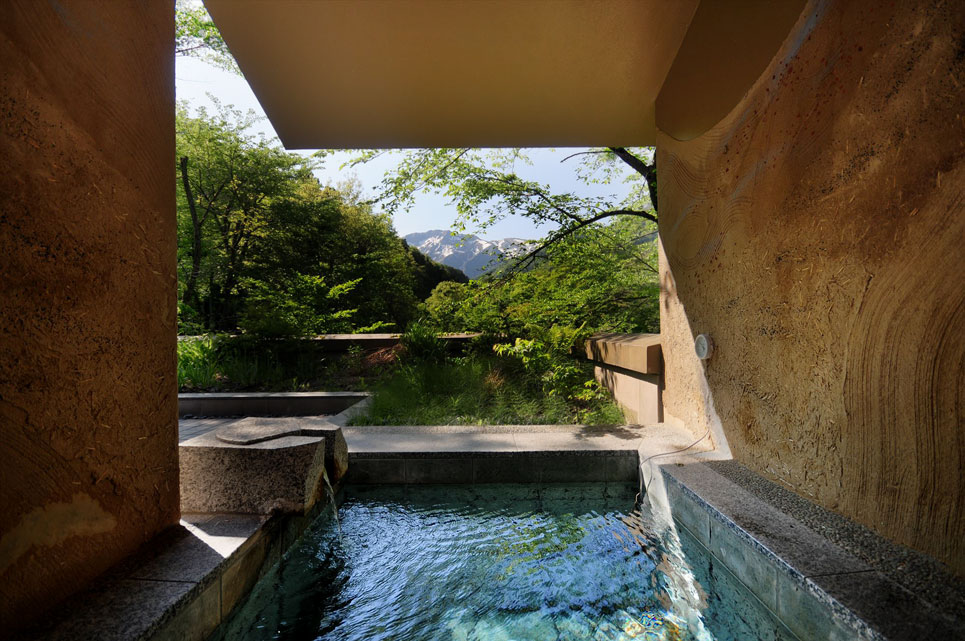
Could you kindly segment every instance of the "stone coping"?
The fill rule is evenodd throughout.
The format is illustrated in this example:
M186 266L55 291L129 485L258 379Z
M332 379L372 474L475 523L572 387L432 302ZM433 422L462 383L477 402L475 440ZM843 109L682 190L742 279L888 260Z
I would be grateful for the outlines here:
M215 437L221 442L233 445L249 445L289 436L325 436L327 433L337 431L340 427L332 423L324 416L316 417L249 417L225 419L214 429Z
M367 392L291 392L287 393L184 393L178 395L178 405L179 417L193 416L218 417L285 416L315 416L339 413L370 396Z
M163 532L88 588L61 605L44 625L14 637L22 640L75 641L82 638L103 641L204 641L243 599L258 580L298 538L310 522L328 507L321 505L308 516L280 515L269 518L232 514L184 514L179 525Z
M636 453L651 430L641 426L618 426L604 427L568 426L566 430L556 426L551 430L544 426L418 426L375 429L355 426L342 428L348 447L350 460L380 457L438 457L441 453L454 456L507 455L562 452L579 455L618 455L628 452Z
M351 427L343 429L349 452L349 484L477 484L510 483L543 484L585 482L639 483L639 447L653 429L640 426L490 426L409 426Z
M586 340L584 346L586 357L591 361L629 372L642 374L657 375L663 373L663 361L660 334L631 334L601 333L592 336Z
M282 343L302 345L310 349L318 349L328 352L343 352L354 346L364 349L380 349L394 347L399 344L401 334L395 333L373 333L371 334L330 334L311 337L269 339ZM446 342L448 347L452 348L470 341L481 335L480 333L454 333L439 335L440 339ZM194 338L189 336L178 336L179 341Z
M213 433L217 440L228 445L245 446L290 437L300 436L325 438L331 452L336 440L342 440L338 430L355 415L365 409L370 401L370 396L364 395L360 400L334 415L280 417L266 417L254 416L238 417L184 418L179 421L179 433L184 432L188 437L180 440L183 445L212 445L210 438L199 438Z
M348 391L338 391L332 392L317 391L313 392L222 392L200 393L178 393L179 399L246 399L279 398L283 399L296 398L350 398L361 399L369 396L368 392Z
M322 341L355 341L397 339L401 337L401 333L372 333L370 334L327 334L309 338L303 340ZM482 335L478 332L464 332L460 333L451 333L439 335L439 338L445 340L469 340Z
M448 425L353 425L345 428L372 433L449 434L476 433L576 433L588 435L601 434L617 435L622 433L635 440L647 435L647 430L656 429L657 425L642 424L596 425L574 424L496 424L482 425L450 424Z
M885 639L893 641L927 638L965 639L965 626L923 600L793 517L716 472L708 464L693 463L688 465L668 464L661 467L674 520L703 546L801 639Z
M759 498L786 513L875 569L954 619L965 621L965 578L958 577L944 564L928 555L887 540L866 527L819 506L796 494L758 475L735 460L707 462L710 468Z

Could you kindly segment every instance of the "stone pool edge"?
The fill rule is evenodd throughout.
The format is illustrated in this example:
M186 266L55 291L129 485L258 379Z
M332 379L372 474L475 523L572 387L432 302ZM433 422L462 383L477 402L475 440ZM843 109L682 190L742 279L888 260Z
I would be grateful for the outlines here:
M825 538L700 462L686 464L672 463L659 466L674 524L683 529L711 556L732 574L795 635L803 640L817 639L846 640L857 639L897 641L919 639L926 628L934 638L965 639L963 627L943 617L927 603Z
M353 391L339 391L335 392L290 392L272 393L258 392L252 393L230 392L200 393L178 393L178 406L179 418L194 416L228 417L235 416L311 416L339 414L356 404L370 397L370 393Z
M253 587L301 536L311 523L332 508L329 503L320 501L305 514L282 513L264 516L236 514L183 514L179 525L169 528L90 587L63 604L64 617L56 618L14 637L19 640L72 641L79 639L155 641L203 641L209 638L245 599Z

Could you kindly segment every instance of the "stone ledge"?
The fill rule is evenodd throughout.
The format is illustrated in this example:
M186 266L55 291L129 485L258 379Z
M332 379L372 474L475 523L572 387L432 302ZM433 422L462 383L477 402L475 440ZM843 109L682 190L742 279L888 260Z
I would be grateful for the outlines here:
M230 514L185 514L180 525L162 532L137 552L97 580L94 585L73 597L57 609L57 614L43 625L13 637L25 641L75 641L79 639L96 639L100 641L205 641L246 596L254 585L298 539L309 524L329 508L327 504L319 504L306 515L279 515L266 519L258 516Z
M302 512L310 509L326 492L323 481L325 473L325 440L318 437L289 436L245 446L225 444L209 433L179 445L181 513L204 513L225 512L245 514L267 514L277 510L288 512Z
M343 429L351 459L363 455L382 455L387 456L408 455L411 459L437 453L487 455L503 453L564 451L583 454L596 451L636 451L644 441L665 431L661 426L614 425L589 428L585 426L568 426L564 429L551 429L556 426L466 426L405 427L401 426L383 428L353 427Z
M355 484L439 484L506 483L639 482L639 448L648 437L664 434L661 428L634 426L513 426L402 426L374 428L360 427L346 428L345 437L349 447L349 482Z
M562 424L493 424L483 425L450 424L446 425L358 425L348 426L347 429L357 433L418 434L502 434L553 433L577 434L582 436L626 434L630 438L641 438L642 434L641 430L647 429L648 426L637 424L610 425ZM351 411L354 407L345 412Z
M638 459L635 451L621 451L613 453L597 452L590 455L571 452L560 452L549 454L532 454L514 453L506 456L482 457L461 453L457 455L442 453L429 457L409 457L405 456L353 458L347 482L353 485L418 485L447 484L458 485L481 484L531 484L537 487L553 484L588 483L602 483L639 484Z
M285 418L263 417L247 418L228 420L222 425L213 430L215 438L221 443L231 446L249 446L273 441L287 437L321 437L324 442L326 471L332 484L338 481L347 473L348 459L347 445L340 427L321 417L299 417ZM185 441L182 445L193 446L201 445L218 446L203 436Z
M637 451L633 449L557 450L508 450L497 451L448 449L443 445L440 449L432 451L372 451L350 452L349 457L350 464L369 459L420 459L461 458L472 459L481 458L485 459L492 458L523 460L529 457L557 458L578 457L586 457L590 458L599 457L637 458Z
M400 341L401 334L395 333L373 333L371 334L331 334L302 338L281 338L273 340L280 344L289 344L308 350L317 350L325 352L344 352L355 346L364 350L372 350L396 347ZM455 349L469 342L478 337L480 333L455 333L440 335L439 339L445 341L449 349ZM193 337L181 336L178 340L185 340ZM227 337L229 341L240 336Z
M293 392L291 393L183 393L178 395L178 411L180 417L191 416L221 417L240 416L313 416L336 414L369 397L367 392Z
M931 638L965 638L965 628L872 568L775 507L766 503L701 463L661 466L673 519L735 576L796 635L803 639L866 639L898 641L920 639L926 633Z
M599 383L609 390L629 421L644 423L659 423L664 421L662 400L663 388L663 364L660 334L596 334L585 341L585 354L594 364L594 376Z
M831 511L819 506L773 482L763 478L734 460L707 462L711 469L815 531L926 601L938 610L956 619L965 620L965 578L955 576L951 569L934 558L883 538L868 528Z
M602 333L589 337L585 343L585 352L588 359L597 363L622 369L632 373L652 375L663 374L663 361L660 334L628 334Z

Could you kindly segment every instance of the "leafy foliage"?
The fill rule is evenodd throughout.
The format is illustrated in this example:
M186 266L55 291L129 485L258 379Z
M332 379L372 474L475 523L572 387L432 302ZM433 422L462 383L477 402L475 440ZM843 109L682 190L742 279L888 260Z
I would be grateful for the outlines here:
M384 176L378 201L390 213L411 208L419 192L431 192L447 196L458 212L457 229L462 232L470 225L483 229L508 216L523 216L538 224L549 224L553 229L537 247L517 262L516 268L525 268L537 257L542 249L602 220L616 216L633 216L656 223L656 172L652 149L632 149L612 147L580 152L576 176L585 183L608 183L617 177L616 167L630 167L634 172L627 178L635 185L630 196L618 204L612 197L580 195L574 192L554 193L547 185L524 179L517 170L531 162L522 149L463 149L446 148L405 150L396 168ZM372 150L359 153L352 164L369 162L392 150Z
M415 294L420 301L424 300L430 296L435 286L444 282L463 283L469 282L468 276L459 269L433 261L414 247L408 247L415 266L414 276L415 280Z
M530 270L487 281L474 281L468 284L440 283L424 304L427 320L441 331L481 331L510 337L539 338L551 327L584 328L587 332L604 331L626 332L657 331L659 322L658 311L659 286L655 267L656 251L653 224L633 218L617 218L608 225L589 226L571 237L549 247Z
M331 353L313 341L299 338L291 339L268 338L255 335L221 335L181 337L178 342L178 383L180 391L304 391L320 389L337 390L354 390L365 389L390 374L394 370L395 356L393 349L362 350L355 348L344 354Z
M270 336L283 336L358 331L405 326L417 314L417 289L429 289L453 274L420 255L420 259L395 233L388 216L372 212L371 205L359 202L357 185L346 184L339 189L321 186L312 173L317 159L286 152L277 143L251 133L254 117L217 104L215 114L200 108L193 117L182 104L177 113L179 265L179 320L185 329L212 331L243 331Z
M417 362L438 363L445 360L447 352L447 346L445 341L437 336L437 332L430 326L418 321L411 322L399 340L406 360L410 362Z
M587 403L575 404L562 397L545 395L539 383L534 385L530 376L510 359L492 355L473 354L440 362L416 361L405 364L389 379L377 387L368 410L363 414L352 419L354 425L521 424L559 424L574 423L611 424L624 422L620 410L603 395Z
M651 151L610 148L581 152L576 174L586 183L608 183L620 175L616 168L630 166L635 187L628 198L618 203L607 197L589 197L571 193L553 193L548 186L523 179L516 170L529 161L521 150L428 149L406 151L397 169L385 176L380 200L389 211L409 208L417 192L434 191L448 196L457 209L462 227L470 224L484 228L509 215L524 216L540 224L551 224L555 230L519 259L507 263L493 279L463 283L440 283L423 305L427 322L439 331L482 331L501 338L494 348L499 356L517 361L548 398L560 398L571 406L591 405L607 395L572 353L594 331L640 332L657 330L659 289L656 264L655 168ZM382 152L366 152L356 161L364 163Z
M198 58L222 69L241 74L237 64L207 11L200 3L187 0L177 0L175 7L175 55Z

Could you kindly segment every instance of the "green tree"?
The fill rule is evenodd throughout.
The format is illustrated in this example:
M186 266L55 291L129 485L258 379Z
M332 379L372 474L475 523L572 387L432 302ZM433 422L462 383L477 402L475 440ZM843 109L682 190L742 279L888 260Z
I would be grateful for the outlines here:
M616 216L638 218L657 223L656 167L652 148L609 147L588 150L574 154L566 159L576 158L575 175L585 183L610 183L618 174L616 167L630 167L633 171L634 190L621 203L610 197L583 196L574 192L554 193L547 185L522 178L517 171L518 166L532 164L522 149L417 149L404 151L396 168L384 175L378 200L389 213L412 208L417 193L425 191L441 194L449 198L458 212L457 229L463 232L469 224L483 229L508 216L523 216L538 224L549 224L554 228L547 236L516 261L515 269L524 269L537 260L546 248L585 228ZM351 164L368 162L384 154L386 150L371 150L360 153Z
M655 225L637 218L616 217L607 225L588 226L548 247L541 258L530 269L487 280L480 280L458 287L445 283L438 285L424 305L429 319L444 331L478 330L510 337L539 337L551 327L582 327L589 331L639 332L657 330L659 289L656 268Z
M469 282L469 277L459 269L436 262L421 252L417 248L406 245L415 265L415 293L418 299L423 300L429 298L437 284L456 284Z
M255 117L216 103L213 113L201 108L192 116L183 104L177 108L177 168L179 247L180 320L206 330L231 331L238 329L257 334L283 335L376 330L385 327L403 328L415 317L422 291L427 292L451 273L429 262L416 260L416 256L395 233L387 214L374 212L371 204L360 201L357 183L323 188L313 174L317 158L285 152L278 143L252 133Z
M199 108L197 117L188 117L185 106L180 104L176 117L180 201L185 203L188 216L180 218L191 231L181 236L191 238L184 250L191 260L191 268L185 279L181 299L183 304L197 308L201 302L198 292L203 260L208 258L207 325L212 328L229 329L236 323L240 293L239 288L248 259L257 239L267 233L272 208L295 197L299 186L316 182L311 173L312 161L296 154L290 154L265 139L250 133L255 117L217 104L217 114L209 115L204 108Z
M194 57L221 68L240 75L240 69L209 14L200 2L188 0L177 0L175 4L175 56Z
M463 313L463 303L470 294L471 286L466 283L451 281L445 281L438 284L432 291L425 301L425 306L428 317L432 320L435 326L445 331L461 331L470 328L471 321L467 320Z

